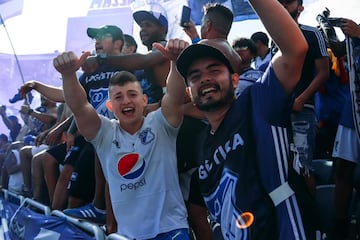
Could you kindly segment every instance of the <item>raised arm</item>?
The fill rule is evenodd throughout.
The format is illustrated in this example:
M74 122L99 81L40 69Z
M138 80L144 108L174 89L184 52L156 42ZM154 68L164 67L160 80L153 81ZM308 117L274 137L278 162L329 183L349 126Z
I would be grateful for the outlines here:
M279 48L279 52L273 57L272 62L274 70L285 91L289 93L293 90L299 80L303 64L308 47L304 37L298 26L283 6L277 0L249 0L252 6L260 18L267 31Z
M83 71L88 72L93 72L99 67L99 63L121 68L128 71L147 69L152 69L156 83L161 87L165 87L166 80L167 74L169 70L169 60L158 51L154 48L152 51L146 54L135 53L131 54L121 55L109 55L105 57L96 56L92 56L88 57L82 66L81 66Z
M182 40L176 39L170 39L167 44L165 48L160 44L154 42L154 47L161 51L164 56L171 60L170 67L170 71L167 80L167 91L162 99L161 106L163 113L167 120L172 126L177 127L181 124L184 112L184 100L186 91L185 90L186 86L184 80L177 70L176 67L176 60L181 51L189 45L188 43Z
M329 58L327 57L323 57L315 60L316 73L313 79L310 84L295 100L295 102L293 108L294 111L300 111L302 110L304 105L310 98L314 96L315 92L326 82L329 77Z
M360 39L360 26L354 22L354 21L350 19L342 18L342 21L341 28L344 34L348 35L348 36Z
M22 95L23 96L24 96L29 92L32 90L35 90L50 100L54 101L55 102L63 102L65 101L62 88L49 85L42 83L41 82L32 80L27 82L23 85L21 86L20 91Z
M6 113L6 107L5 105L1 105L0 108L0 115L3 121L7 128L11 131L13 131L15 127L16 127L14 122L10 121Z
M65 52L60 55L53 60L54 67L62 76L64 96L67 104L73 113L79 130L84 137L89 140L93 139L100 127L101 122L99 117L96 111L88 101L85 91L77 79L76 72L91 53L87 52L81 55L80 59L72 52Z

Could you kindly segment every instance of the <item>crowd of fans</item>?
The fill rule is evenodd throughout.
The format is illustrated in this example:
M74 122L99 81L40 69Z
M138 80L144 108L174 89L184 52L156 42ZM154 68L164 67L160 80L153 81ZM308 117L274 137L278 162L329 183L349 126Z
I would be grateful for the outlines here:
M350 207L354 172L359 156L359 144L353 121L346 54L343 42L333 40L323 26L306 26L297 21L304 8L302 0L249 0L268 32L254 32L250 38L241 37L229 43L227 39L233 20L233 13L225 6L218 3L205 5L200 34L191 20L183 27L193 44L180 39L166 39L169 16L164 13L148 11L134 12L133 19L140 27L140 39L149 51L145 54L137 53L137 42L115 25L88 27L86 34L94 41L95 57L86 52L78 58L73 52L65 52L54 59L54 67L61 75L63 87L57 87L30 80L20 87L19 95L10 102L25 101L19 112L24 124L20 124L17 116L8 116L5 105L0 106L0 115L9 132L0 134L0 151L1 187L33 199L71 216L104 225L106 234L116 233L134 239L185 239L208 240L219 238L212 227L219 225L224 239L314 239L319 228L314 206L317 186L312 160L323 158L330 159L336 168L336 211L333 235L335 239L349 239ZM346 36L352 39L353 48L360 47L360 26L349 19L342 18L340 27ZM41 106L33 110L29 104L31 90L41 94Z

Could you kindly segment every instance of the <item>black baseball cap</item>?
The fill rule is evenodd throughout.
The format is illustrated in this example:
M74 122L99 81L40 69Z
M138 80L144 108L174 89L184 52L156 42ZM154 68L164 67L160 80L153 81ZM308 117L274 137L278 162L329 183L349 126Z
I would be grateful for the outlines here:
M207 57L212 57L217 59L224 63L229 69L231 73L238 73L240 69L241 63L241 58L236 52L230 45L227 40L221 39L205 39L195 44L191 45L183 50L178 57L176 64L178 70L181 75L186 79L187 73L189 68L194 61L200 58Z
M105 25L99 28L87 28L87 34L89 37L93 39L100 35L111 34L113 40L120 40L124 41L124 38L122 30L118 27L113 25Z

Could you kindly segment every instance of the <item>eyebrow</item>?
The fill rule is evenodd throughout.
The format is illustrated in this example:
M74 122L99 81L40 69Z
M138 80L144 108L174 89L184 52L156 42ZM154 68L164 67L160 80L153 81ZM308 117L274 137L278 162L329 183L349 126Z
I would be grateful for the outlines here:
M219 61L220 62L212 63L206 66L206 69L210 69L210 68L219 66L224 65L225 65L225 64ZM190 70L187 74L187 78L188 77L193 74L201 71L198 69L192 69L194 70ZM217 59L216 61L218 61Z

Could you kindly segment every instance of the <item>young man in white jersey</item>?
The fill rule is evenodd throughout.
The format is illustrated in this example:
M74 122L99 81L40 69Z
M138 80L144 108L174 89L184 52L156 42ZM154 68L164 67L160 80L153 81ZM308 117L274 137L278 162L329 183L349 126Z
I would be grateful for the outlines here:
M79 130L86 139L92 142L100 159L105 178L108 182L112 207L118 227L117 233L131 239L164 239L189 240L187 217L186 209L180 188L177 172L176 149L176 137L183 118L183 101L186 91L177 91L185 84L181 81L168 83L167 91L162 100L162 108L143 116L144 109L147 104L147 97L143 93L140 85L135 76L129 72L123 71L111 78L109 85L109 102L108 106L118 120L110 120L97 114L94 108L87 101L86 94L77 79L76 72L90 54L85 52L79 59L73 52L65 52L54 59L54 66L62 75L65 100L74 114Z

